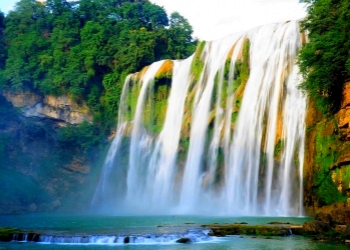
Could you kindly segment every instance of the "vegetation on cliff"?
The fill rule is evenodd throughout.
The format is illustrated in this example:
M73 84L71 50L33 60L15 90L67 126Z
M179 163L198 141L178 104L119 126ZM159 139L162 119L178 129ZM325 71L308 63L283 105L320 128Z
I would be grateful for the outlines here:
M155 61L162 59L178 59L187 57L194 51L196 42L192 37L192 28L186 19L178 13L171 14L169 19L164 9L146 0L84 0L76 1L56 0L49 0L44 3L33 0L21 0L7 16L0 15L0 43L4 41L1 31L5 28L6 51L1 51L5 46L0 46L0 80L2 84L9 88L17 90L29 89L44 94L51 94L56 95L69 94L77 101L85 100L94 113L94 123L108 130L115 125L122 86L126 75L139 70Z
M341 126L337 117L332 116L340 110L343 100L344 87L350 78L350 0L304 0L308 5L308 15L301 23L302 30L306 32L308 39L299 52L298 64L304 79L300 87L310 96L307 135L307 157L311 161L306 161L306 178L310 181L305 184L305 204L316 209L346 201L349 196L347 184L348 175L348 162L342 159L342 155L347 155L349 145L340 132Z
M323 111L324 113L337 111L340 105L342 89L344 84L350 78L350 10L350 0L305 0L304 2L308 3L308 16L301 23L303 31L307 31L309 40L302 48L299 53L299 65L301 72L304 77L304 82L299 86L306 91L310 97L316 101L317 108Z

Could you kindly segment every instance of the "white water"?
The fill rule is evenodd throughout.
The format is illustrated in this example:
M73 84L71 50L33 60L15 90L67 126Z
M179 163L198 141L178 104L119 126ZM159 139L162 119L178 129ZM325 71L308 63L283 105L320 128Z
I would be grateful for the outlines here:
M142 84L132 124L129 161L128 166L112 166L116 168L127 168L125 175L107 182L108 178L102 177L93 202L106 203L114 197L103 195L103 187L114 186L124 182L123 192L114 194L120 200L120 205L110 206L109 211L115 213L196 214L200 213L216 215L302 215L302 170L303 166L306 99L297 88L299 81L298 70L294 62L300 43L298 22L292 21L287 23L269 25L254 29L248 32L234 35L206 44L201 57L205 66L194 89L196 90L192 107L184 107L187 96L194 93L187 88L192 80L190 72L193 57L182 61L174 61L173 74L165 121L161 132L156 136L149 133L142 123L142 118L147 92L152 90L151 83L163 62L158 62L151 65L141 80ZM243 41L247 38L250 42L250 73L234 130L231 129L231 118L236 97L232 89L235 65L242 51ZM192 117L188 151L185 165L177 159L184 115L190 112ZM231 66L226 100L221 100L225 63L229 52L234 45L234 49L231 58ZM124 136L123 119L120 118L116 136L112 145L117 145L111 150L115 152L121 149L119 140ZM275 148L279 139L282 143L280 162L275 159ZM222 166L218 166L217 158L220 153L223 158ZM217 94L213 99L213 91L215 87L215 78L217 78ZM214 113L214 121L211 128L207 122ZM103 176L108 175L109 167L105 164ZM121 107L125 107L126 98L121 98ZM121 108L119 118L126 111ZM113 152L110 153L112 159L105 162L113 162ZM226 108L221 105L224 101Z
M164 62L162 61L153 63L142 77L140 81L142 85L136 107L136 111L134 116L132 129L131 134L130 151L129 166L127 174L127 178L126 182L127 186L126 198L126 202L130 204L136 199L142 199L142 194L145 188L146 183L144 181L143 175L147 174L145 170L146 161L148 156L150 152L152 141L152 137L147 134L142 124L142 117L146 100L147 90L149 90L149 86L154 80L156 74Z
M35 242L45 244L69 244L80 245L84 244L95 245L113 245L136 244L174 244L178 240L182 238L186 238L190 240L191 243L206 242L214 241L212 237L207 234L212 231L209 229L190 229L183 233L175 233L153 234L150 233L146 234L122 235L124 234L106 235L88 235L90 234L83 235L51 234L41 234L43 235L25 233L15 234L13 236L12 242Z
M248 35L251 42L251 73L245 91L230 152L230 159L227 186L226 184L227 195L231 201L226 209L237 213L255 215L297 215L301 213L302 196L298 190L301 176L292 176L294 171L302 172L304 126L306 103L305 99L297 88L299 81L294 63L297 51L301 44L297 23L292 22L287 24L280 24L272 26L265 26L252 32ZM276 140L277 120L279 104L283 106L283 140L287 143L283 152L283 160L278 170L280 177L273 174L277 167L274 158ZM261 147L265 148L267 165L264 178L265 178L263 194L259 194L259 172L261 165ZM296 157L300 157L300 166L294 166L293 160L295 149L298 153ZM264 132L266 144L261 145ZM291 130L299 130L298 136ZM283 91L287 91L286 96L282 96ZM267 127L264 131L264 121ZM294 202L298 204L296 208Z
M123 115L127 113L127 109L126 100L132 75L129 75L126 79L123 88L121 98L121 104L119 108L119 112L118 121L119 121L116 132L116 136L111 145L109 149L104 163L102 175L101 176L92 201L93 209L102 205L103 207L116 205L114 201L115 200L110 197L115 195L114 190L109 184L111 181L109 178L111 177L113 169L115 166L115 159L117 152L120 148L126 126L128 125L128 121L126 121Z

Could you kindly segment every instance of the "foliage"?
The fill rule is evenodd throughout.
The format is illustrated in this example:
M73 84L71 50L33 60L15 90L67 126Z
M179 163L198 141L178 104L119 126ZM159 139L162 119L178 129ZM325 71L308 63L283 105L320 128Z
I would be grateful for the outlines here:
M171 58L178 59L183 58L192 53L195 49L195 44L192 40L192 36L193 30L191 26L185 18L181 16L178 12L173 12L170 17L169 40L168 50L171 54L175 53L175 57Z
M202 59L202 54L206 43L204 42L206 41L203 41L198 44L191 67L191 71L193 76L193 80L191 85L190 88L191 90L194 85L199 79L204 66L204 63Z
M82 0L78 1L54 0L48 0L44 3L33 0L20 0L14 9L5 18L0 12L0 44L3 40L1 34L5 24L5 38L7 50L3 51L4 46L0 46L0 82L6 82L8 87L19 90L30 89L43 94L51 94L55 95L68 94L77 100L85 100L94 113L95 123L104 130L108 130L115 125L120 96L124 80L127 75L137 71L157 60L168 58L180 59L189 56L194 50L196 41L192 39L192 29L187 20L177 13L173 13L170 17L170 26L168 17L164 9L146 0Z
M165 120L168 103L168 98L170 91L171 81L166 74L159 74L156 78L149 86L149 90L145 105L143 114L143 118L144 124L150 133L158 134L162 130Z
M280 139L276 145L275 144L274 155L275 157L279 155L282 150L283 150L285 146L285 142L284 139Z
M5 40L5 26L4 21L5 17L3 13L0 10L0 88L4 81L2 75L2 71L4 70L5 66L6 58L7 54Z
M244 42L243 47L242 56L242 60L237 60L236 63L234 71L234 77L233 90L237 90L239 86L241 86L242 83L246 83L248 79L250 70L250 66L249 61L250 57L249 56L250 46L250 42L247 38Z
M309 42L303 45L299 53L298 63L304 80L300 86L300 88L306 91L310 97L314 99L318 108L325 113L335 111L339 108L341 92L344 84L350 78L350 10L350 0L305 0L304 2L308 3L308 15L305 20L301 22L302 29L308 33Z
M325 205L329 205L338 202L342 201L346 201L346 197L342 193L338 191L335 183L333 182L330 169L333 164L334 166L339 156L338 150L335 148L337 144L337 139L335 135L327 135L322 132L325 131L325 123L321 123L316 126L317 135L316 133L315 151L316 149L315 161L315 165L313 181L313 189L318 200L320 206Z
M238 117L238 113L240 109L243 97L243 90L244 92L245 85L249 77L250 69L250 42L247 38L244 42L243 46L242 55L242 59L235 62L234 70L233 83L232 87L236 94L234 108L231 119L233 123L235 123Z
M87 122L84 122L76 126L71 126L63 127L59 129L58 141L61 147L65 150L69 149L74 150L80 149L80 148L86 152L96 146L98 146L101 141L102 137L97 127Z

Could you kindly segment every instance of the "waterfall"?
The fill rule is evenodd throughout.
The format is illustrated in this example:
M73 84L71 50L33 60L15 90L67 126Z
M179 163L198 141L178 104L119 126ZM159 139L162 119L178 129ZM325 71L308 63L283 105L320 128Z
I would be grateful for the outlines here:
M297 87L300 81L298 68L295 64L297 53L301 45L301 40L298 20L289 22L262 26L249 31L232 35L216 41L200 43L195 54L185 60L165 61L155 62L141 72L128 77L125 82L120 104L118 124L115 137L110 148L93 201L94 208L105 207L105 211L124 214L199 214L222 215L303 215L302 175L303 171L306 104L306 98Z

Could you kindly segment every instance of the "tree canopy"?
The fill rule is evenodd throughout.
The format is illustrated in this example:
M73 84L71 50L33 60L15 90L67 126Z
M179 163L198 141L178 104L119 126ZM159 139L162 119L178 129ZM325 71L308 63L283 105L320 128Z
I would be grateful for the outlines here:
M308 92L310 97L315 100L318 108L325 112L335 112L339 107L341 100L341 94L344 83L350 79L350 0L304 0L308 5L308 16L302 22L302 29L307 32L309 41L305 43L299 53L299 59L298 63L302 74L304 76L304 80L300 87Z
M20 0L16 5L14 10L9 12L6 17L0 12L0 44L0 69L0 81L9 88L20 90L29 89L44 94L58 95L67 93L77 100L81 99L86 101L95 114L95 123L108 128L115 124L121 90L125 76L130 73L138 71L143 67L161 59L179 59L187 57L195 50L196 41L192 37L192 28L186 19L178 13L172 14L169 19L164 9L146 0L84 0L76 1L56 0L48 0L44 3L33 0Z

